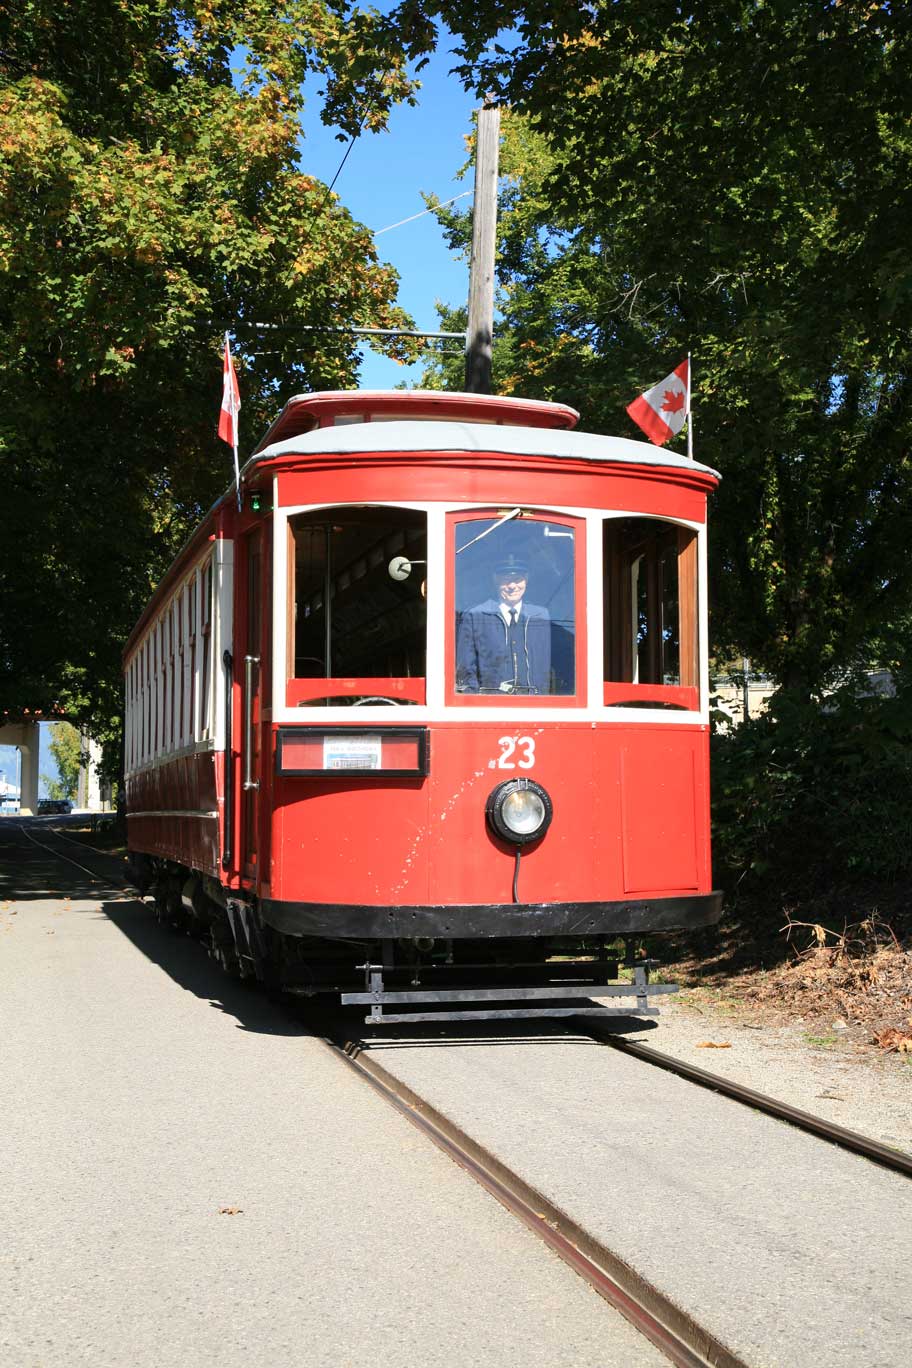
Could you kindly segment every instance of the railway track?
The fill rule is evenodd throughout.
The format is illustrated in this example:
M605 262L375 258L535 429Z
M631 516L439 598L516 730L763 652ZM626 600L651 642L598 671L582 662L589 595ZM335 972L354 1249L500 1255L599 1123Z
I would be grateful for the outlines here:
M351 1017L333 1016L334 1028L327 1030L327 1017L311 1008L306 1011L315 1034L344 1067L350 1069L491 1194L674 1364L736 1368L747 1363L708 1329L637 1272L635 1268L431 1104L372 1058L369 1045L351 1036ZM589 1021L579 1020L579 1031L589 1038L778 1119L908 1177L912 1177L912 1157L879 1142L830 1123L770 1097L642 1045L625 1041ZM32 843L77 868L97 883L117 883L59 848L58 838L70 846L79 845L55 830L53 845L38 839L30 832L24 833ZM81 845L78 853L93 858Z
M326 1047L366 1082L522 1222L673 1363L684 1368L748 1368L744 1362L608 1248L424 1099L370 1058L359 1042L323 1036Z
M510 1211L674 1364L746 1368L748 1362L639 1272L631 1264L531 1184L445 1114L372 1058L369 1045L340 1035L323 1038L327 1047L349 1067L357 1070L366 1082ZM579 1019L579 1034L617 1047L625 1053L791 1125L903 1175L912 1177L912 1157L850 1130L830 1124L792 1106L651 1049L614 1038L605 1030L591 1031L591 1020Z
M841 1148L862 1156L877 1164L912 1178L912 1156L857 1132L828 1121L741 1084L638 1043L628 1041L601 1030L587 1019L584 1030L594 1040L747 1106L783 1121Z
M359 1042L348 1039L344 1032L327 1034L325 1015L305 1008L324 1047L344 1066L352 1071L503 1205L674 1364L684 1368L748 1368L742 1360L555 1205L431 1105L373 1060ZM115 882L59 848L59 839L74 847L80 845L55 830L54 845L39 839L23 825L20 829L28 842L76 869L101 887Z
M79 869L90 877L95 882L109 887L115 881L123 888L127 887L126 880L113 879L110 873L105 877L99 877L98 871L92 869L56 848L38 840L21 821L17 826L29 842ZM81 851L86 850L83 845L55 829L54 835L64 840ZM103 856L106 860L111 858L102 852L92 852Z
M724 1077L637 1043L624 1040L593 1019L580 1017L579 1029L593 1040L736 1101L747 1107L786 1122L833 1145L866 1158L883 1167L912 1179L912 1155L812 1114ZM97 872L53 847L44 844L21 825L23 832L29 840L74 865L99 882ZM54 834L84 853L86 848L55 828ZM352 1051L361 1047L351 1045Z

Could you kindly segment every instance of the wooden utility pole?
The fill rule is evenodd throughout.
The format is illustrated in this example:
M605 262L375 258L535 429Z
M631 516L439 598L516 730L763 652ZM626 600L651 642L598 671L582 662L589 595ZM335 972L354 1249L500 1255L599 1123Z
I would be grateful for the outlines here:
M466 348L465 391L477 393L491 393L495 255L500 122L500 109L487 99L477 115L472 249L471 254Z

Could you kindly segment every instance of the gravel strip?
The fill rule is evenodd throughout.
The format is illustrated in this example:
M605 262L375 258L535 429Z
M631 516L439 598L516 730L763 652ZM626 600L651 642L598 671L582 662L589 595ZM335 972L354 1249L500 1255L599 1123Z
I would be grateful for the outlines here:
M732 1018L719 1008L698 1008L665 998L658 1021L624 1022L623 1036L751 1088L898 1149L912 1152L912 1057L841 1050L837 1044L813 1045L802 1023L786 1026L761 1025Z

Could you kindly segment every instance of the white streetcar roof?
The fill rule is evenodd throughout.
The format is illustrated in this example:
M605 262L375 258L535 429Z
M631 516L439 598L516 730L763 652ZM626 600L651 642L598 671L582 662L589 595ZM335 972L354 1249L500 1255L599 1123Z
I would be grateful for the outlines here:
M604 463L650 465L701 472L717 479L721 478L715 470L676 453L664 451L650 443L592 433L512 426L420 419L319 428L267 446L246 462L244 472L248 471L261 462L286 455L327 453L342 454L407 451L450 452L484 452L580 459Z
M576 427L580 413L567 405L518 397L447 391L411 390L407 391L345 390L298 394L290 398L254 449L254 454L266 447L314 429L368 422L404 420L461 421L469 423L501 424L553 429L571 429Z

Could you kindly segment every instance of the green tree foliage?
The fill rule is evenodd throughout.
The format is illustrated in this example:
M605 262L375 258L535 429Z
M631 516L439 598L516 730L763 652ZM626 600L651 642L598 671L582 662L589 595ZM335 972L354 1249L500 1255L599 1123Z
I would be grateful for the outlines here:
M83 755L80 734L74 726L65 722L58 722L51 725L50 751L57 768L57 779L44 777L49 797L56 798L76 799L77 794L80 768L83 762Z
M494 362L498 389L575 403L588 425L632 435L623 406L692 348L696 359L697 455L726 476L714 507L713 643L806 692L861 658L898 659L909 637L912 566L905 529L912 509L910 331L912 184L912 9L873 0L719 0L682 6L669 0L526 3L407 0L386 15L352 12L343 0L230 0L174 6L163 1L85 0L64 7L21 0L0 8L0 448L6 496L20 532L4 545L0 594L0 707L65 705L82 716L115 712L119 642L187 528L227 482L228 458L214 436L219 332L232 326L241 345L244 441L256 436L283 397L296 390L352 382L352 339L283 330L314 323L395 324L395 277L376 261L369 237L302 168L298 147L304 75L323 73L327 119L348 135L381 126L392 101L412 98L405 62L430 50L440 20L462 38L464 78L509 100L519 116L508 120L499 261L504 322ZM256 320L277 324L266 345L251 328ZM433 383L463 383L444 366ZM441 215L457 238L466 223Z
M827 700L826 707L807 709L786 694L774 701L774 711L713 737L713 848L717 878L731 890L765 885L768 890L800 897L823 887L869 880L892 882L908 878L912 863L912 817L909 800L912 771L912 695L904 688L894 697L860 697L848 687Z
M861 0L726 0L683 6L668 0L616 0L594 4L434 6L464 38L465 76L499 93L529 120L525 168L503 200L499 242L503 332L511 333L512 373L498 375L499 388L573 402L590 426L640 436L624 414L626 403L694 350L697 455L725 475L713 509L713 640L720 655L745 655L805 695L861 660L897 658L907 634L912 582L907 530L912 509L912 84L912 8ZM444 220L459 237L458 215Z
M17 0L0 8L0 466L10 536L4 537L0 570L0 709L60 709L101 726L119 711L119 654L124 638L157 578L194 522L231 480L231 453L216 439L221 332L232 329L240 352L242 447L258 436L286 396L304 389L351 385L356 358L351 335L301 332L304 325L408 325L395 303L396 273L378 262L370 236L302 166L300 150L303 78L315 72L325 77L324 119L349 135L382 127L393 102L413 98L405 63L426 43L428 29L416 18L408 34L373 13L352 13L328 0L229 0L175 5L158 0L82 0L63 6L44 0ZM260 321L275 325L265 336L252 327Z

